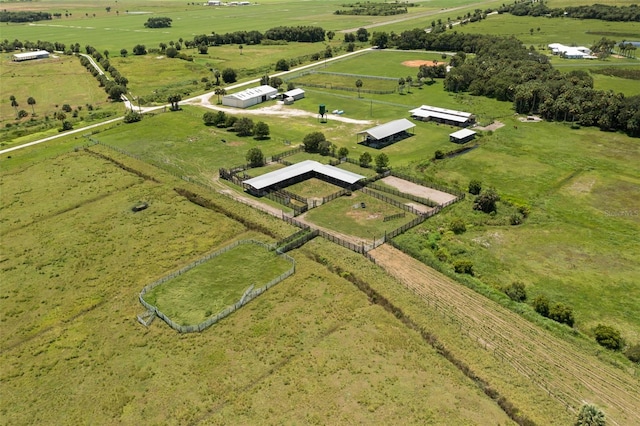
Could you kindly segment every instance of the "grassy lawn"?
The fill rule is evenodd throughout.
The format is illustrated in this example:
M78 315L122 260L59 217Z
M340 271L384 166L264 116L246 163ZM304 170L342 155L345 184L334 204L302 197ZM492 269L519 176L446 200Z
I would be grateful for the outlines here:
M317 178L313 178L297 183L286 188L286 190L306 198L321 198L340 191L340 187L329 183Z
M337 75L317 73L312 73L286 80L292 82L297 86L304 86L309 85L312 87L323 86L328 89L343 90L347 89L353 92L356 88L355 83L358 79L363 82L363 89L375 91L395 91L398 86L397 81L367 77L362 75L352 76Z
M237 302L250 285L254 285L256 290L292 267L290 262L259 245L253 244L242 244L218 256L157 287L145 295L145 301L155 306L172 320L182 325L196 325Z
M365 194L357 191L348 196L340 197L309 211L305 216L309 221L344 234L364 238L381 238L385 232L393 230L412 220L415 216L409 213L404 217L397 218L386 222L383 221L384 217L403 212L401 209ZM364 208L360 207L362 203L366 204Z

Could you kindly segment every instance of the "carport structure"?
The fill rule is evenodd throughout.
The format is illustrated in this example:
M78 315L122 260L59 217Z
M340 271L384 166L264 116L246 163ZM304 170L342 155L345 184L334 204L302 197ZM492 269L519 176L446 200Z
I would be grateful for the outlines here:
M408 131L414 128L415 124L406 119L401 119L390 122L359 132L358 135L363 135L361 143L374 148L382 148L413 135Z

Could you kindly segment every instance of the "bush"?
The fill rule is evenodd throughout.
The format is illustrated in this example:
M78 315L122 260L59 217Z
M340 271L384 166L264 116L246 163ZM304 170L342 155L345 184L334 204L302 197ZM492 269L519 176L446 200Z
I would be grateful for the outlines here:
M616 351L621 350L624 345L624 343L619 330L609 326L598 324L593 330L596 341L602 346L608 349L614 350Z
M640 364L640 344L636 344L634 345L629 347L625 352L625 356L630 360L633 362L638 363Z
M359 163L361 167L365 167L366 168L370 167L371 161L372 163L372 158L370 154L367 152L365 152L361 154L359 158Z
M510 217L510 224L514 226L520 225L522 222L522 218L519 214L515 213L513 213Z
M589 404L584 404L581 408L576 419L575 426L605 426L606 422L604 413L597 407L593 405Z
M462 259L463 260L459 260L454 263L454 269L456 273L463 274L467 274L472 276L474 275L473 268L473 264L470 260Z
M135 111L131 110L128 110L124 117L124 123L132 123L141 121L142 117L143 116L139 113Z
M278 71L288 71L289 69L289 64L286 59L281 59L279 60L278 60L275 66L275 70Z
M474 179L469 182L468 192L473 195L479 195L481 191L482 187L482 185L480 181Z
M549 318L557 322L565 324L573 328L574 322L574 318L572 308L562 303L557 303L549 309Z
M268 139L270 134L270 130L269 125L264 122L260 121L255 124L254 129L254 134L256 139L260 140L264 139Z
M549 317L549 303L550 303L547 297L543 295L539 295L533 300L532 305L535 311L541 315L545 317Z
M515 281L504 289L505 294L512 300L520 303L526 301L527 297L526 291L524 283L519 281Z
M215 124L216 118L216 113L212 112L207 112L203 114L203 120L205 125L210 126Z
M242 117L235 122L233 128L237 132L238 136L249 136L252 134L254 125L253 121L250 118Z
M222 71L222 78L224 82L228 84L231 83L235 82L237 78L237 74L235 70L231 68L227 68Z
M313 132L306 135L303 140L303 144L306 152L318 152L320 147L320 143L327 140L325 136L322 132Z
M490 213L496 211L496 203L500 198L495 189L493 188L488 188L479 195L475 200L473 205L473 209L481 211L485 213Z
M434 158L437 159L443 159L445 157L445 153L441 150L436 150L434 154Z
M260 167L264 165L264 156L262 152L259 148L254 147L249 150L246 155L246 159L249 164L253 167Z
M456 234L461 234L465 232L466 230L466 226L464 220L460 218L457 218L453 219L450 225L450 230L454 232Z

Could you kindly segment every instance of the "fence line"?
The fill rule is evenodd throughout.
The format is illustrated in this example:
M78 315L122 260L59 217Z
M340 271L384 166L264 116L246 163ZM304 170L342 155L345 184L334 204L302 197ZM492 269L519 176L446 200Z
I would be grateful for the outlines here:
M433 182L429 182L415 177L404 174L394 170L391 170L391 175L410 182L415 183L419 185L431 188L441 191L449 193L457 196L461 198L461 199L465 197L465 193L452 188L448 188L443 185L438 184Z
M407 212L420 216L424 215L424 213L408 205L407 205L378 192L369 189L366 187L364 187L360 190L365 194L366 194L402 209Z
M167 323L172 328L181 333L193 332L197 331L200 332L221 320L278 283L295 273L295 260L283 252L277 252L279 256L283 257L292 264L291 268L279 276L273 279L263 286L259 288L246 291L239 301L201 323L196 325L179 325L168 317L155 306L150 304L144 300L144 295L158 286L186 272L203 263L236 247L241 244L255 244L263 246L266 250L273 250L271 246L262 242L254 240L239 240L214 252L209 254L174 272L157 280L143 288L139 295L139 300L144 307Z
M395 219L402 218L406 217L406 212L402 212L400 213L399 213L387 216L384 216L383 221L384 222L390 221Z
M439 205L438 203L430 199L417 196L413 195L414 194L405 193L396 189L387 187L374 182L372 182L367 185L370 188L374 189L404 198L406 198L424 205L431 207L435 207Z

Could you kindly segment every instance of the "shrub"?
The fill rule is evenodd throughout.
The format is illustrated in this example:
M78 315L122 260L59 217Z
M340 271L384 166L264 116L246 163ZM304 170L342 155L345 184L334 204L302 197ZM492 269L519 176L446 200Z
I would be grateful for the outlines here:
M270 129L268 125L264 122L260 121L255 124L254 128L254 132L255 138L260 140L262 139L266 139L268 138L270 133Z
M367 152L365 152L361 154L359 158L359 163L361 167L365 167L366 168L370 167L370 166L372 159L371 155Z
M576 419L575 426L605 426L606 422L604 413L598 408L596 406L589 404L584 404L581 408Z
M464 220L460 218L457 218L453 219L450 225L450 230L454 232L456 234L461 234L465 232L466 230L466 226Z
M482 185L480 181L474 179L469 182L468 192L473 195L479 195L481 191L482 187Z
M519 225L522 223L522 217L517 213L513 213L510 217L510 224L514 226Z
M539 295L533 300L532 305L535 311L541 315L545 317L549 317L549 303L550 303L547 297L543 295Z
M259 148L254 147L249 150L246 155L246 159L249 164L253 167L260 167L264 165L264 156L262 152Z
M448 261L450 257L450 255L447 249L443 247L440 248L439 247L435 254L436 258L441 261L444 262Z
M602 346L608 349L615 350L621 350L624 344L623 340L621 336L620 331L610 326L598 324L593 330L596 341Z
M222 71L222 78L224 82L228 84L231 83L235 82L237 78L237 74L235 70L231 68L227 68Z
M504 289L505 294L514 301L519 302L524 302L527 298L526 291L524 283L519 281L515 281Z
M473 264L470 260L464 259L460 260L459 260L454 263L454 269L456 273L463 274L467 274L472 276L474 275L473 268Z
M443 159L445 157L445 153L441 150L436 150L434 154L434 158L437 159Z
M143 116L139 113L135 111L131 110L128 110L124 117L124 123L132 123L141 121L142 117Z
M475 200L473 205L473 209L481 211L485 213L490 213L496 211L496 203L500 198L495 189L493 188L488 188L479 195Z
M233 127L238 119L237 117L232 115L228 115L225 119L224 126L228 128Z
M320 143L326 140L326 138L322 132L313 132L306 135L303 140L303 144L306 152L318 152L320 147Z
M636 344L634 345L629 347L625 352L625 356L630 360L633 362L638 363L640 364L640 344Z
M216 118L216 113L212 112L207 112L203 114L203 120L205 125L210 126L215 124Z
M557 322L565 324L573 328L574 322L574 318L572 308L562 303L557 303L549 309L549 313L548 317L553 320Z
M289 69L289 64L286 59L281 59L279 60L278 60L275 66L275 70L278 71L288 71Z
M237 132L238 136L248 136L252 135L254 124L252 119L246 117L242 117L235 122L233 128Z

